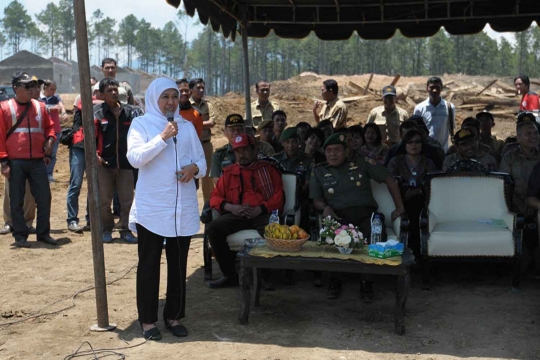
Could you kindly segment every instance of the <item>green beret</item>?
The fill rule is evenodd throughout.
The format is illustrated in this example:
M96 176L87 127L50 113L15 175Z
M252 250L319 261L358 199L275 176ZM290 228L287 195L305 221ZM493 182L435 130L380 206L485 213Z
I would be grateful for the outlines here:
M282 142L286 141L286 140L297 137L297 128L295 127L291 127L284 129L284 130L281 135L279 141Z
M329 145L341 144L345 147L347 147L346 133L336 133L329 136L324 143L323 147L324 149Z

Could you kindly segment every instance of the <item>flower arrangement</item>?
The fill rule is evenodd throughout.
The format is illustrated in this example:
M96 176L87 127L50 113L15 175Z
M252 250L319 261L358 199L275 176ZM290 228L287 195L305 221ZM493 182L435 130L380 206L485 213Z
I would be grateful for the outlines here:
M336 246L341 253L350 254L354 248L360 248L364 246L364 237L357 227L352 224L347 225L343 225L330 216L328 216L322 220L322 227L320 231L321 239L321 243Z

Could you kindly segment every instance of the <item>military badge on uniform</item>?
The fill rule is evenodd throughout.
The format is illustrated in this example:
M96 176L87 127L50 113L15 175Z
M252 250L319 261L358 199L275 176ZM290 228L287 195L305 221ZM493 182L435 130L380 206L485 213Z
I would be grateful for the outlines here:
M334 194L334 189L333 188L329 188L328 191L329 194Z
M359 181L357 181L356 184L357 187L360 187L361 186L361 182Z
M375 160L368 157L365 157L365 161L371 164L371 165L375 165L377 164Z
M340 135L339 138L339 139L342 143L345 139L344 135Z

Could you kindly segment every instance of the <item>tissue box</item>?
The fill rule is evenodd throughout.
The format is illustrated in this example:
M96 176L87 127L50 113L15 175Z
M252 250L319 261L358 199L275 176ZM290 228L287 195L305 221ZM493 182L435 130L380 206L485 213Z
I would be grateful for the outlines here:
M368 245L368 255L372 257L379 258L383 259L402 255L404 250L404 244L398 242L394 240L389 240L386 242L379 242L375 244Z

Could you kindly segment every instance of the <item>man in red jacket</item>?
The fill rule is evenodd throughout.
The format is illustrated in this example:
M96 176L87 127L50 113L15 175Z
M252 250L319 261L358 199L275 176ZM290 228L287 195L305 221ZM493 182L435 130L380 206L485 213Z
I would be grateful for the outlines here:
M230 250L226 237L241 230L255 229L263 236L265 227L268 223L273 210L282 210L284 202L283 185L280 172L271 164L265 161L257 159L254 139L246 134L240 134L235 139L232 145L237 161L236 163L223 169L223 174L219 179L210 197L210 206L220 212L221 216L211 222L208 228L208 234L211 246L217 261L223 274L221 278L208 283L209 288L221 288L238 284L238 276L235 269L235 263L236 253Z
M26 181L30 183L30 189L37 203L37 225L36 230L37 240L53 245L58 244L50 235L50 214L51 194L45 166L50 162L50 156L55 139L55 135L53 121L49 118L45 104L32 99L34 80L26 73L18 71L12 75L12 84L16 97L7 101L2 102L0 106L0 154L1 172L4 177L9 180L10 204L13 224L14 245L18 247L29 247L30 245L27 240L29 232L24 217L23 207Z

